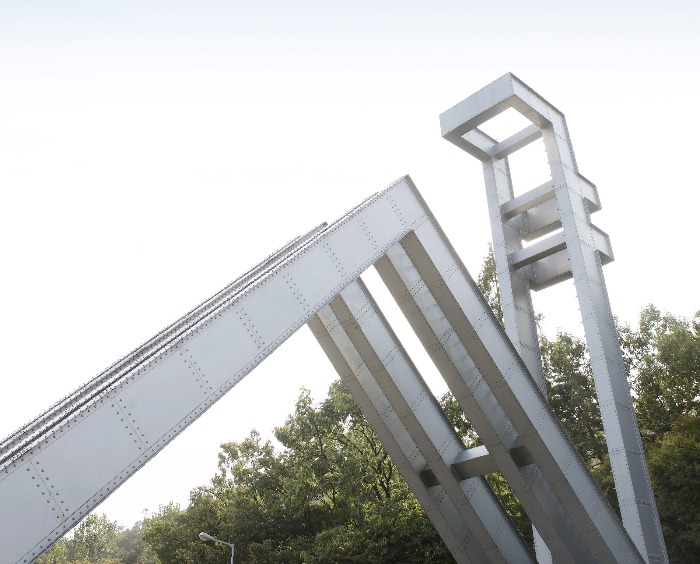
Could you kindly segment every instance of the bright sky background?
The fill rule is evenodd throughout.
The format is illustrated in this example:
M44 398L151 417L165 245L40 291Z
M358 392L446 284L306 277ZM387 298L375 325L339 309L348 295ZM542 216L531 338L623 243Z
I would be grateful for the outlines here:
M298 2L257 1L86 2L26 0L0 3L0 348L0 435L5 436L144 341L291 238L341 213L406 173L411 175L473 275L477 275L490 235L480 163L441 138L438 114L510 70L566 114L581 174L598 185L603 207L593 222L609 233L617 260L605 269L613 311L630 323L649 301L680 316L700 310L697 289L697 225L692 216L700 206L697 166L700 124L700 5L696 1L480 2ZM126 526L171 500L186 504L190 488L206 483L215 471L219 443L243 439L254 426L266 436L289 415L302 385L321 399L336 374L305 327L98 509ZM581 332L571 283L536 296L550 333L558 327ZM513 160L516 192L540 184L537 169Z

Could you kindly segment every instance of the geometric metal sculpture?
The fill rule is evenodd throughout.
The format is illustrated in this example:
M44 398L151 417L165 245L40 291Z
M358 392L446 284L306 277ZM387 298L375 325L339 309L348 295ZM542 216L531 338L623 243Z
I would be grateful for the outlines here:
M505 328L530 371L544 387L535 319L530 293L573 276L576 288L623 523L645 559L650 562L668 560L657 512L602 270L602 264L614 260L608 236L590 222L590 214L601 209L596 187L579 173L564 116L510 72L441 115L442 134L446 139L482 161L484 173ZM552 178L548 182L514 198L508 156L541 137L544 143ZM478 126L509 108L514 108L533 123L500 143L480 130ZM522 243L536 241L525 248Z
M366 200L330 226L325 224L297 238L139 348L0 443L0 562L31 562L84 517L304 324L309 326L457 561L462 562L526 562L534 559L483 476L497 470L508 481L553 557L559 562L608 561L642 562L654 553L634 542L607 502L550 409L539 385L521 356L522 345L511 343L409 177L404 178ZM482 447L466 449L359 276L373 264L482 440Z
M643 561L553 415L541 393L468 274L432 218L406 236L375 265L486 447L493 464L506 478L558 561ZM506 537L504 548L488 537L481 538L472 521L457 516L442 475L459 475L461 462L470 459L470 451L448 452L449 439L431 437L441 457L426 448L423 436L411 427L420 425L425 433L434 428L434 419L427 414L425 404L436 404L425 388L417 395L405 394L406 402L397 402L390 386L384 383L390 376L396 387L406 380L420 378L393 337L366 290L357 283L340 293L318 316L327 334L321 334L321 343L421 503L457 560L524 562L524 555L514 556L505 550L513 546ZM495 511L482 519L491 537L503 533ZM448 533L460 526L469 526L471 534L456 546L450 544ZM480 505L472 484L463 483L463 504ZM410 475L417 472L432 502L426 504ZM387 434L404 439L403 449L397 453L392 442L383 440ZM359 388L377 403L371 411L357 392ZM371 416L372 412L381 414L381 421ZM439 510L441 520L432 517Z

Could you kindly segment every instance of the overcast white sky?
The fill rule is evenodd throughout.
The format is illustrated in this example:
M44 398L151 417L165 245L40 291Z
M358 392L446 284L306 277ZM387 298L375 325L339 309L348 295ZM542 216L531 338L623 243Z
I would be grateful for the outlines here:
M268 1L90 2L26 1L0 2L0 304L1 312L0 436L8 434L115 361L294 236L339 214L409 172L474 276L478 272L490 235L480 163L440 138L438 114L510 70L566 114L580 172L598 185L603 207L593 222L609 233L617 261L605 268L613 310L629 323L649 301L676 314L690 315L700 308L697 289L698 132L700 127L700 8L697 2L447 2L282 2ZM186 503L189 490L214 475L219 443L243 439L254 426L266 436L289 414L302 384L321 399L335 374L305 327L97 510L127 525L172 500ZM563 285L538 298L551 332L558 327L581 331L571 285ZM537 169L515 161L516 191L539 185Z

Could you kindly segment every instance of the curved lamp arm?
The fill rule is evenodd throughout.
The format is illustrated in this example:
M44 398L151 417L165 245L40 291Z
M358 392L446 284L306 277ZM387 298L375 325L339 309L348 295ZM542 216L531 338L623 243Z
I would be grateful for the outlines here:
M214 537L205 532L199 532L199 539L205 542L211 541L229 546L231 549L231 558L230 562L233 564L234 560L234 544L222 540Z

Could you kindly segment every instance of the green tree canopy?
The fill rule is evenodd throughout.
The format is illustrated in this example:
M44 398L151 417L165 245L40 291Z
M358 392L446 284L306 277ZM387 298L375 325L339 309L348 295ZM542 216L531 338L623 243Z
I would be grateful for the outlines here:
M345 387L338 380L330 387L328 397L319 404L314 403L308 391L303 389L296 403L295 410L274 433L282 448L278 451L255 431L242 441L223 444L219 460L219 471L209 486L194 490L187 510L168 505L146 521L145 537L161 560L169 562L209 562L215 548L203 546L196 536L201 529L235 543L238 562L451 562L451 557Z
M115 522L108 519L106 515L98 515L93 513L88 515L66 538L60 540L52 546L50 550L37 560L38 564L158 564L158 560L143 540L142 530L143 522L136 523L133 528L125 529Z

